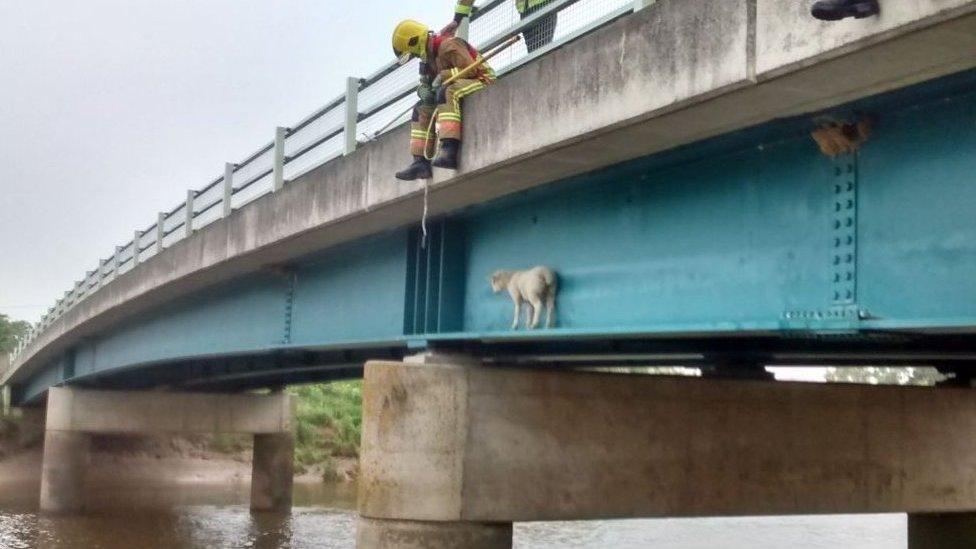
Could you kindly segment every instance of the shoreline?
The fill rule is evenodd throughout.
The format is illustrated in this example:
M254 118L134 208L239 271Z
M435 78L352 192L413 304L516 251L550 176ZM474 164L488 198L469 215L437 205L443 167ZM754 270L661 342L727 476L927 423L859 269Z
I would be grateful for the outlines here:
M192 452L162 452L93 450L85 483L90 507L100 509L119 507L157 508L176 505L245 504L249 501L251 467L249 451L226 455L194 447ZM34 446L0 459L0 505L27 510L36 507L40 490L42 447ZM296 507L325 505L343 509L355 509L356 485L350 474L342 474L337 482L324 482L321 471L314 468L294 476L294 498ZM346 471L354 470L356 464L345 463L340 466Z

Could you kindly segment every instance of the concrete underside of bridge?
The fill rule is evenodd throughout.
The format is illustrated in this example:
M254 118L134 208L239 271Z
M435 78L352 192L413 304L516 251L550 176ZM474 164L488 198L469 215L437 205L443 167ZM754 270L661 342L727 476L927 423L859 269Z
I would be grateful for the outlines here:
M465 358L432 355L422 363L374 362L366 365L360 493L360 547L509 547L511 522L611 518L909 512L911 549L972 547L976 537L976 428L976 391L915 388L772 383L513 370L479 365Z
M40 508L43 512L72 513L84 510L86 499L85 473L88 465L90 437L96 434L131 435L158 434L205 434L228 433L254 434L251 492L251 509L263 511L285 511L291 509L294 443L292 430L293 406L291 397L282 393L267 395L243 394L193 394L166 392L89 391L76 389L52 388L48 395L41 485Z

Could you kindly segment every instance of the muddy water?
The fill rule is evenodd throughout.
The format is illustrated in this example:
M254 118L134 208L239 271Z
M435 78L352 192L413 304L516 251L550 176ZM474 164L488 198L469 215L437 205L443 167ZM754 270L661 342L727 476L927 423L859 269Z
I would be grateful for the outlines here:
M354 487L317 485L296 485L295 508L289 515L253 514L247 509L248 487L195 485L176 488L111 489L93 493L91 504L95 510L83 516L69 517L42 516L36 512L37 487L4 485L0 490L0 549L55 548L130 549L223 548L353 548L355 536ZM853 516L604 521L516 524L514 546L524 548L783 549L905 549L905 516L893 515Z

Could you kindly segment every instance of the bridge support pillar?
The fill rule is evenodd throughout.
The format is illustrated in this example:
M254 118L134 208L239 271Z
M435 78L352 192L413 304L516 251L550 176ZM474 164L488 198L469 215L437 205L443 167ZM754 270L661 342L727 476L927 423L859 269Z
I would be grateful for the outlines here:
M938 514L909 514L908 519L908 549L966 549L976 547L976 513L940 513Z
M293 407L290 395L278 393L268 395L109 391L51 388L48 394L41 486L40 509L45 512L66 513L83 511L86 498L85 474L89 458L90 437L94 434L139 435L150 434L196 434L237 433L254 435L254 459L252 473L251 507L256 510L287 511L291 505L294 440L292 432Z
M256 434L254 438L251 493L251 509L259 511L286 511L291 508L293 484L294 436L290 433L277 433L275 434Z
M68 513L77 512L83 509L85 498L84 480L89 458L90 435L86 433L50 430L45 432L42 469L42 481L40 497L40 507L44 512L59 513Z
M745 380L682 378L517 369L483 365L461 357L424 357L403 362L369 362L365 368L360 494L360 548L412 547L413 532L428 533L434 539L451 538L451 532L481 532L497 547L511 522L619 518L845 513L947 513L976 511L976 390L787 383ZM912 518L914 540L953 539L926 534L942 528L968 534L969 515L917 515ZM924 545L920 540L912 549L955 547L951 545Z
M512 547L512 523L443 522L383 520L361 518L358 525L357 548L410 549L507 549Z

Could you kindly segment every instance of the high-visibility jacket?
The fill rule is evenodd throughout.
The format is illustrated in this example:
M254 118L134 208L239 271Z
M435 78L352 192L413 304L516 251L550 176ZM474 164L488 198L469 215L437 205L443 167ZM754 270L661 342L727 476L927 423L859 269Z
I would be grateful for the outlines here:
M473 11L473 7L475 0L458 0L456 4L455 13L455 21L460 22L460 20L466 17L470 17Z
M523 14L527 11L538 7L550 2L552 0L516 0L516 7L519 13Z

